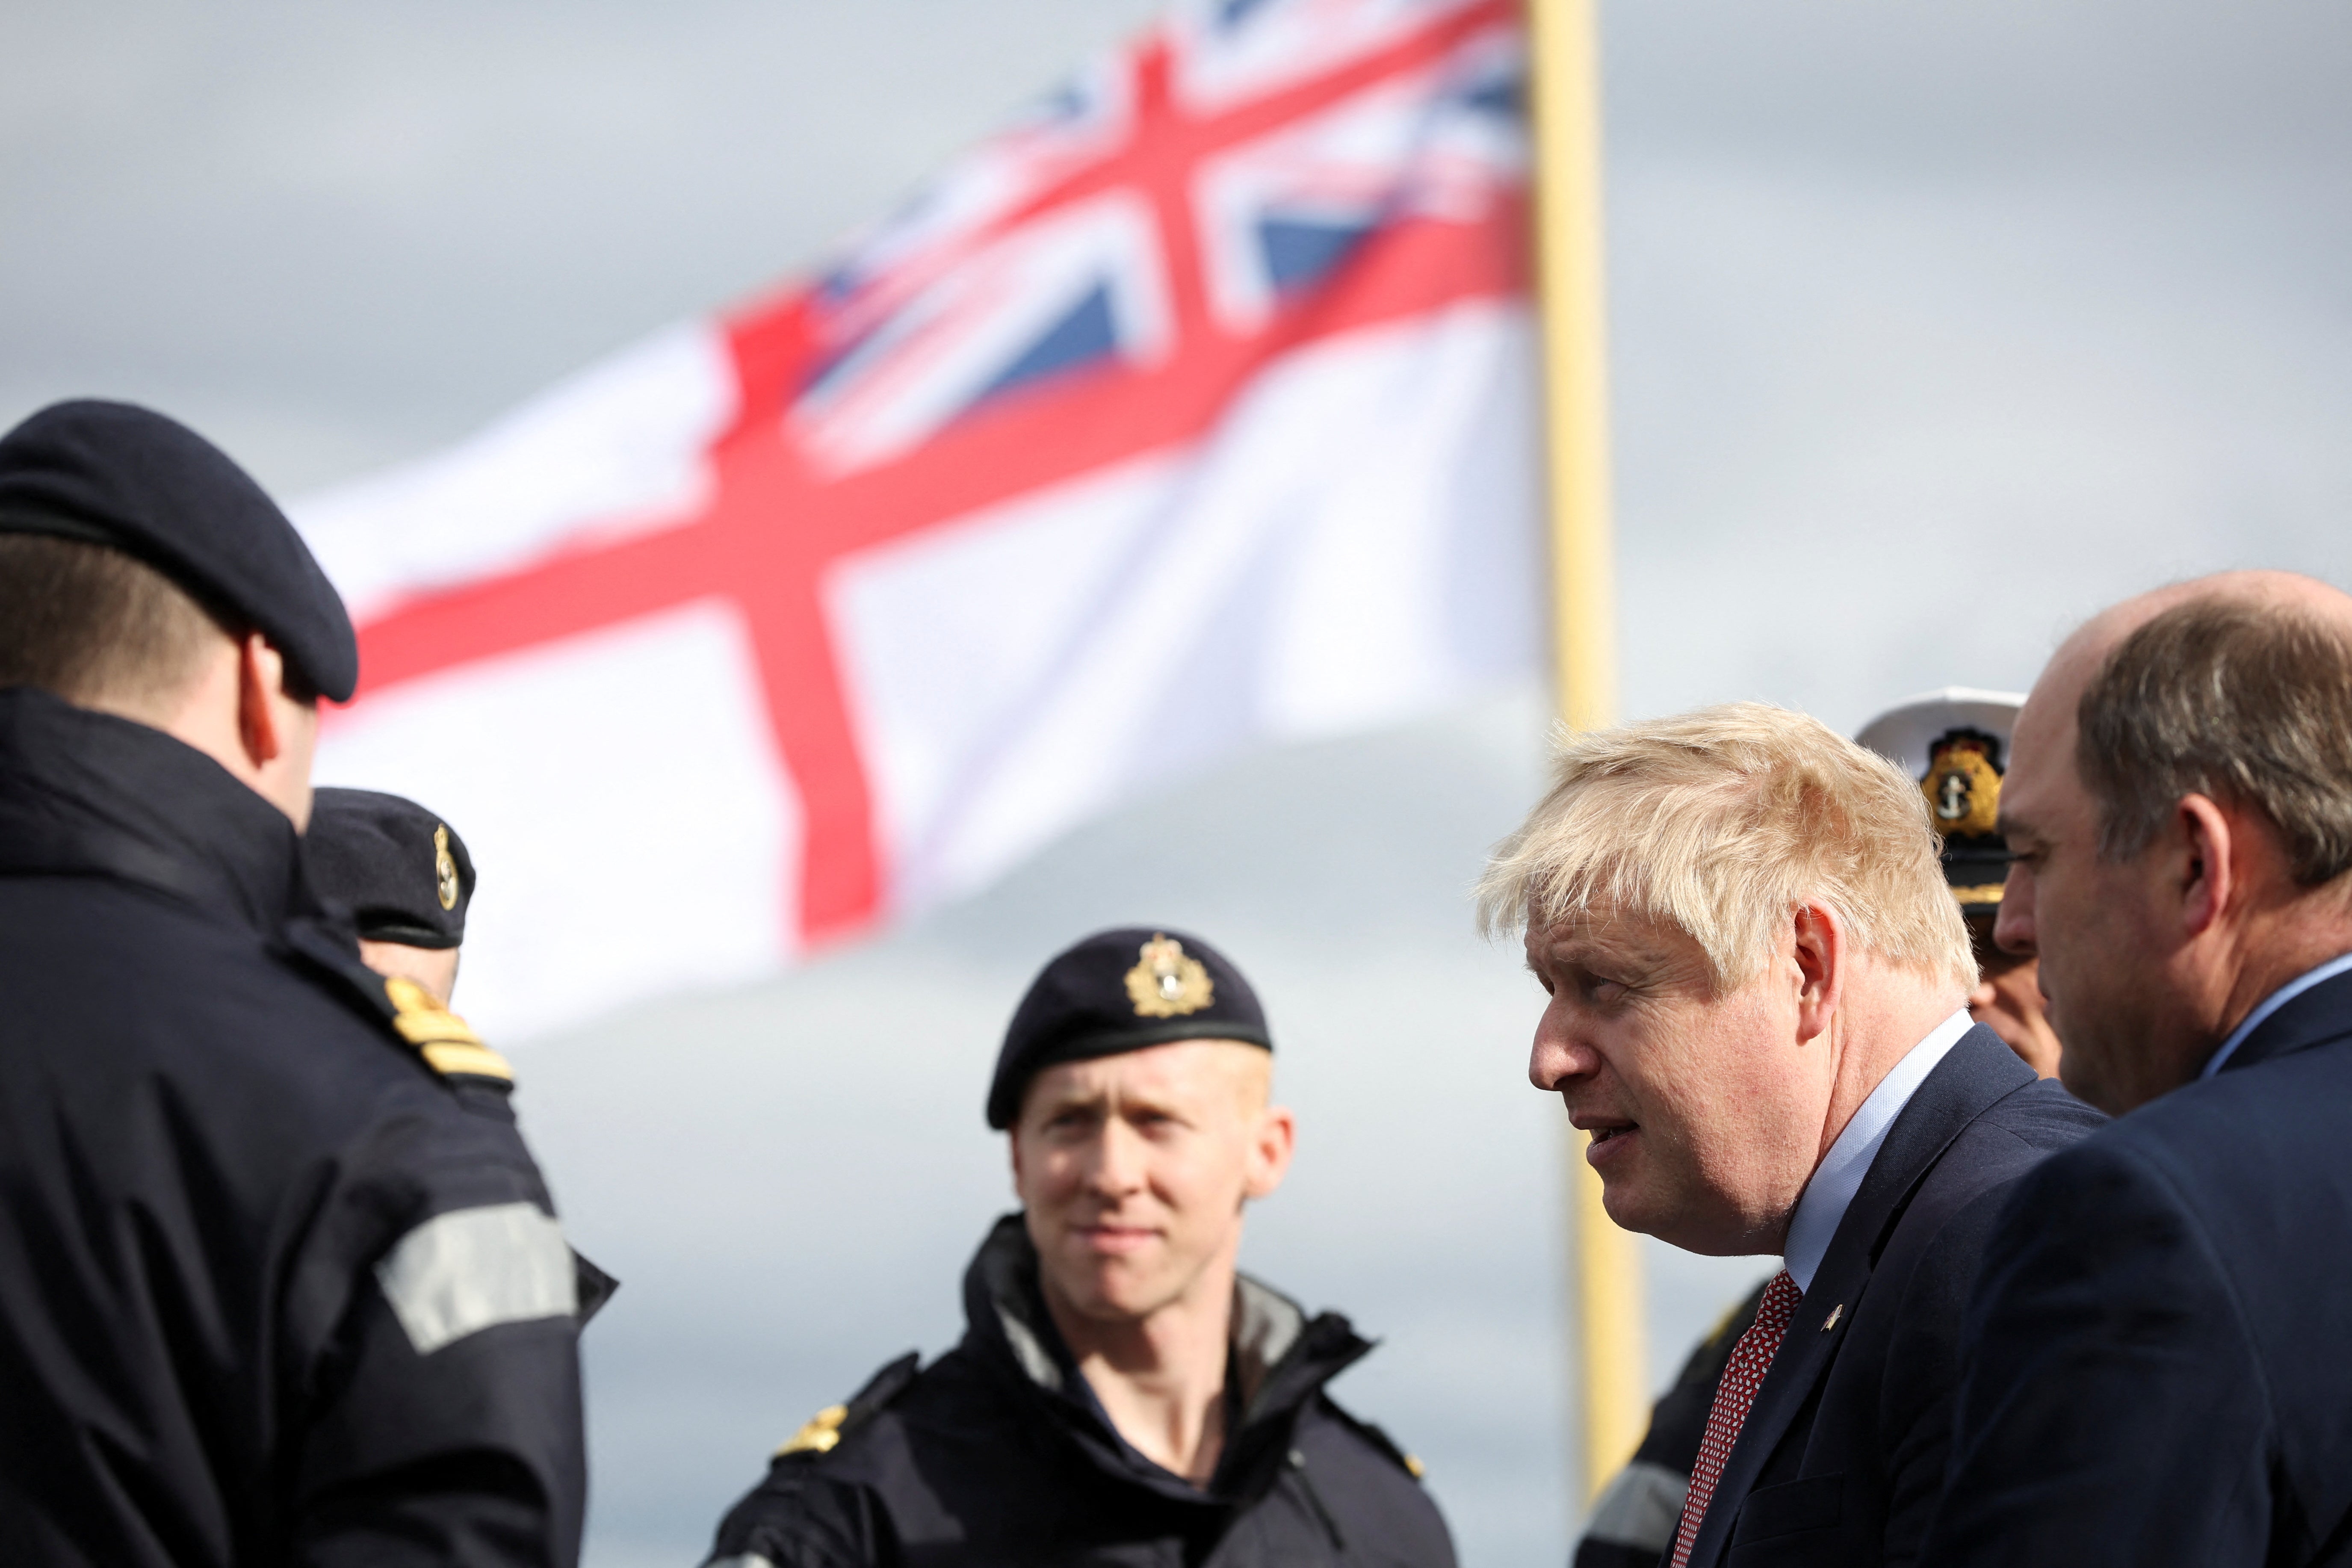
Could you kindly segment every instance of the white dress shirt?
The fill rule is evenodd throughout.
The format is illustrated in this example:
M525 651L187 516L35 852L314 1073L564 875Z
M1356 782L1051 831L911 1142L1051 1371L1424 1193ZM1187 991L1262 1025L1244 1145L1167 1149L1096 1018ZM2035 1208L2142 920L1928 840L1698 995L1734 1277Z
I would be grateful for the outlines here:
M1858 1108L1811 1175L1792 1215L1785 1245L1784 1266L1800 1289L1809 1289L1850 1205L1897 1117L1927 1077L1974 1024L1964 1008L1941 1022L1895 1064Z
M2199 1076L2203 1079L2214 1077L2250 1035L2281 1007L2311 988L2352 969L2352 953L2347 953L2319 965L2277 989L2246 1016L2206 1062Z

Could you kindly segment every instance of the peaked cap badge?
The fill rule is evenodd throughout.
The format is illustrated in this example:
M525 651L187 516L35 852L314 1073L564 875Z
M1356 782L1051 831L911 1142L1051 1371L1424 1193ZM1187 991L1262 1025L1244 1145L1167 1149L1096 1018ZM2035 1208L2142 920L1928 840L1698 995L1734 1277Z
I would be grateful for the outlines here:
M1180 942L1159 933L1139 947L1139 962L1125 974L1125 984L1138 1016L1163 1018L1190 1015L1210 1005L1214 991L1212 979L1202 962L1186 954Z
M1947 837L1988 836L1994 832L2002 774L1992 755L1996 742L1969 731L1956 731L1938 740L1932 749L1928 770L1919 787L1928 803L1937 834Z
M460 891L460 882L457 866L449 849L448 831L446 825L436 825L434 837L436 888L439 903L445 910L454 910Z

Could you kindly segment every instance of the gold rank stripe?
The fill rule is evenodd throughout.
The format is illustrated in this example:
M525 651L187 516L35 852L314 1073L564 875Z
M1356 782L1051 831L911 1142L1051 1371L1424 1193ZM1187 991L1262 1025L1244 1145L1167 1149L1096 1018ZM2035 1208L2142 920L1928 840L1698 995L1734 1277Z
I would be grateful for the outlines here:
M776 1449L774 1457L780 1458L796 1452L812 1451L819 1453L828 1452L841 1442L840 1428L846 1420L848 1412L845 1405L835 1405L818 1412L791 1438Z
M461 1016L437 1010L402 1011L394 1020L394 1026L408 1042L420 1047L438 1042L447 1042L479 1047L485 1044Z
M1977 903L1996 903L2001 901L2005 883L1998 883L1965 887L1956 886L1949 889L1957 901L1963 904Z
M440 1005L420 986L404 977L394 976L384 980L385 994L395 1008L394 1027L436 1071L446 1076L459 1075L490 1078L511 1083L515 1075L504 1057L487 1047L466 1021Z
M511 1083L514 1076L511 1067L500 1054L480 1044L448 1041L435 1041L420 1045L420 1053L428 1064L444 1076L461 1075L488 1078Z

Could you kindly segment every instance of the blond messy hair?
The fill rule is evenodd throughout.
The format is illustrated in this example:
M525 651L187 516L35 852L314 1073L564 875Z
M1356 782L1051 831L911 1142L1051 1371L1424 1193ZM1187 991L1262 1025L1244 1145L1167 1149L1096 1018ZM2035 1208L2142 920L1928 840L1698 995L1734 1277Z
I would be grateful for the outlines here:
M1842 915L1857 946L1883 959L1973 987L1979 976L1967 927L1940 868L1940 847L1922 791L1896 767L1806 715L1762 703L1734 703L1596 732L1562 731L1556 740L1553 784L1522 826L1496 847L1475 891L1481 929L1490 935L1589 918L1599 907L1633 913L1681 929L1705 951L1717 994L1737 988L1762 970L1782 925L1800 905L1819 900Z

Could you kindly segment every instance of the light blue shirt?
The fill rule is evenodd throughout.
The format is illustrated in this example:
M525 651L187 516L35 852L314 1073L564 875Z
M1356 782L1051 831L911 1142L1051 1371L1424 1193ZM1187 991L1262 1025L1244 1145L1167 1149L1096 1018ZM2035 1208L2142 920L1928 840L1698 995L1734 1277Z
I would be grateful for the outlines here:
M2280 1008L2312 987L2352 970L2352 953L2347 953L2315 968L2277 989L2246 1016L2206 1062L2199 1076L2208 1079L2217 1075L2246 1038Z
M1858 1108L1811 1175L1791 1215L1783 1263L1800 1290L1809 1289L1844 1215L1893 1125L1922 1082L1974 1024L1964 1008L1940 1023L1898 1061Z

